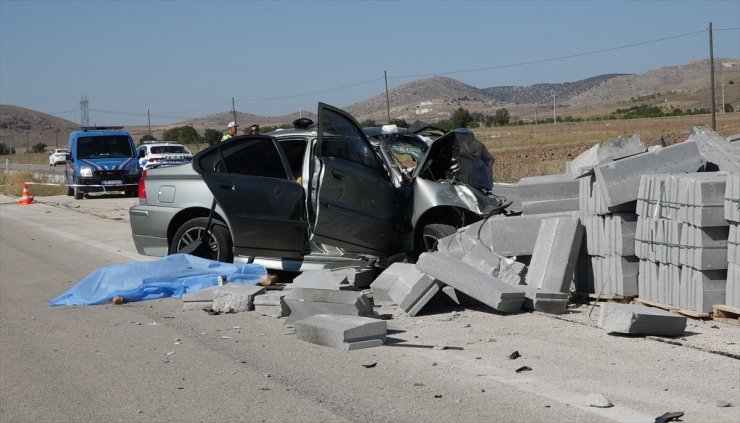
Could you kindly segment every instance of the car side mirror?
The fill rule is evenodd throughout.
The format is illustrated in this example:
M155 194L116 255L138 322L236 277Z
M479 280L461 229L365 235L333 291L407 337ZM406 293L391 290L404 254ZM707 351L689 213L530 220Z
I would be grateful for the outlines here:
M138 158L144 158L146 154L147 153L143 150L142 150L138 152Z

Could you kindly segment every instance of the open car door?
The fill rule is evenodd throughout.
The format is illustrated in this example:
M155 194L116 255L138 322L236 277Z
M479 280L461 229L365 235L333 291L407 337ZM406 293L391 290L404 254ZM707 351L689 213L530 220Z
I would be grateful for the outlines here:
M399 222L401 202L388 174L359 125L353 118L341 110L319 102L317 141L314 154L319 164L314 173L312 184L316 187L316 200L313 212L313 241L339 247L351 252L372 254L378 256L385 256L399 252L402 234Z
M302 186L294 180L283 150L275 138L264 136L248 136L236 138L214 145L196 155L193 160L193 167L202 177L229 220L233 239L235 255L297 258L303 255L306 242L305 193Z

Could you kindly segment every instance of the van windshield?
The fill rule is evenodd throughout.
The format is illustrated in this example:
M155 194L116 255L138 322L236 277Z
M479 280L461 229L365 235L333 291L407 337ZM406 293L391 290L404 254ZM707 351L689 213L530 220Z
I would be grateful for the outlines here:
M77 155L80 159L101 158L125 158L134 157L134 153L128 136L122 135L112 135L108 136L99 136L79 137L77 145Z

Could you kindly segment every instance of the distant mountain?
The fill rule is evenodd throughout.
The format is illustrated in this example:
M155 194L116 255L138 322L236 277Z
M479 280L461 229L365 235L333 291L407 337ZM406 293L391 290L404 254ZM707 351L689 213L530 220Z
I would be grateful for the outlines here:
M409 123L420 120L430 123L447 118L459 107L490 115L503 106L509 110L513 120L530 120L543 115L549 116L555 105L559 116L575 116L607 115L619 108L627 108L644 104L661 106L666 109L711 108L710 102L709 61L703 58L684 65L663 67L640 74L611 74L601 75L574 82L478 88L447 77L439 76L413 81L388 91L391 118L404 118ZM0 142L25 146L27 137L31 146L41 141L52 147L56 142L66 144L67 133L77 127L75 123L38 112L14 106L0 105ZM727 59L715 59L715 75L718 104L723 103L719 96L724 94L724 101L740 110L740 58ZM372 119L380 123L387 120L386 92L382 92L368 99L343 108L360 121ZM234 117L231 112L222 112L168 125L152 127L153 135L158 138L165 129L177 126L191 125L202 134L205 128L223 130ZM299 112L282 116L260 116L238 112L236 119L243 129L255 122L263 126L289 124L299 116ZM149 131L147 126L126 127L137 140ZM300 115L316 120L315 112L301 112Z

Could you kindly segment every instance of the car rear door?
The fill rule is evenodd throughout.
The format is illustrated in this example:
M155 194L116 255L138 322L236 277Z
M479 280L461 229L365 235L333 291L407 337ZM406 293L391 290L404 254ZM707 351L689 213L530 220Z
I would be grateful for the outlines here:
M307 234L307 222L305 216L305 194L302 186L295 182L284 153L276 139L265 136L246 136L237 138L212 146L196 155L193 160L193 167L202 177L225 213L231 227L235 255L297 258L303 255Z
M317 201L313 202L313 241L344 248L349 251L383 256L399 252L401 236L399 222L400 203L397 199L397 191L361 128L353 118L341 110L319 102L317 143L314 152L318 165L311 178Z

